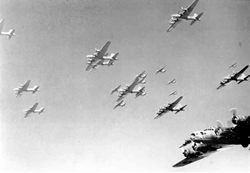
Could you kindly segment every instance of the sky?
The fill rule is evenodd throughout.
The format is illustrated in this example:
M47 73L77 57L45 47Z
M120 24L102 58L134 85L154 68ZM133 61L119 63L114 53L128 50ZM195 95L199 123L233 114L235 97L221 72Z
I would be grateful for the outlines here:
M184 21L169 33L165 32L169 26L170 15L189 5L193 0L101 0L38 0L34 1L24 0L9 1L0 0L0 18L5 19L4 32L14 28L17 34L9 40L6 36L0 36L0 119L1 172L107 172L249 172L249 150L240 146L234 146L184 167L176 168L171 167L184 158L179 147L192 132L216 125L216 120L221 120L223 123L231 119L229 108L237 108L240 115L250 115L249 81L240 84L232 83L224 88L216 90L222 78L231 73L242 69L245 65L249 65L250 41L250 2L246 0L200 0L192 13L205 12L200 21L189 27L190 21ZM147 95L136 99L131 94L125 98L126 106L113 110L118 94L110 95L110 91L115 87L132 83L134 76L144 71L147 75L145 89ZM94 53L95 48L101 48L107 41L111 41L108 53L119 53L118 59L112 67L102 67L90 72L86 71L86 55ZM180 103L188 105L185 112L166 114L160 118L154 119L159 108L180 96L184 96ZM30 86L39 85L41 90L35 94L25 93L19 98L15 97L13 89L18 87L29 79L31 80ZM23 111L37 102L46 110L43 114L32 114L25 119ZM167 70L164 74L155 75L155 71L165 65ZM175 78L177 82L171 86L166 83ZM178 93L176 96L167 96L176 89ZM233 69L227 68L237 61L237 67ZM249 74L250 68L244 73Z

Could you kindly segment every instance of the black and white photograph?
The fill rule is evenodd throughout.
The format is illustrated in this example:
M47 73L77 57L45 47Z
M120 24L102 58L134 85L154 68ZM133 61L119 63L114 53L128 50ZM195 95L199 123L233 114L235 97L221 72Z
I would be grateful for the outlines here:
M245 0L0 0L0 149L0 172L115 172L250 172L250 53L250 0Z

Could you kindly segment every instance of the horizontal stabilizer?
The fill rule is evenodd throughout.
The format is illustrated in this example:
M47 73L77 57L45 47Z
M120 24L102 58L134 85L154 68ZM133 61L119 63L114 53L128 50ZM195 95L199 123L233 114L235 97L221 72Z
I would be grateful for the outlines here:
M239 84L245 81L248 81L248 79L250 76L250 75L246 76L243 74L241 75L244 75L242 79L243 80L241 80L237 83Z
M191 25L193 25L196 21L197 20L193 20L190 24Z
M195 16L195 20L194 20L189 24L192 25L198 20L199 21L200 21L200 17L205 13L203 12L201 13L197 16Z
M200 20L201 16L205 13L203 12L199 14L196 18L198 20Z
M250 77L250 75L249 75L245 77L245 81L246 80Z
M9 39L10 39L13 37L11 36L15 36L15 30L13 29L9 31Z

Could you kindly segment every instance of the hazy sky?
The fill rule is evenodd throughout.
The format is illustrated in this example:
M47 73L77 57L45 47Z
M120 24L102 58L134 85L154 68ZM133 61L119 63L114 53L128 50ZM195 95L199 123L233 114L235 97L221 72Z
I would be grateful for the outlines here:
M221 79L232 72L228 67L237 61L236 72L249 63L250 45L250 0L200 0L192 14L203 12L202 21L189 26L190 21L181 23L169 33L166 32L170 15L189 5L193 0L99 0L35 0L0 0L0 18L5 19L4 31L15 28L17 35L10 40L5 36L0 36L0 92L1 134L1 171L44 172L74 171L123 172L133 171L162 172L243 171L250 172L250 151L240 146L235 146L182 168L172 168L172 165L184 158L179 147L192 132L216 125L216 120L227 121L232 117L227 110L234 107L238 108L239 114L250 115L250 83L244 82L240 85L233 83L220 90L216 90ZM135 99L131 94L125 97L126 107L113 109L118 94L110 95L110 90L119 85L130 84L136 75L145 70L147 75L146 96ZM86 55L93 53L95 48L100 48L108 41L112 41L108 52L119 52L118 61L111 67L102 67L90 72L86 71ZM182 96L181 104L188 104L185 111L178 114L169 113L155 120L156 112L161 106L178 98ZM31 80L30 86L39 85L41 91L35 94L25 93L17 99L12 90L29 79ZM38 108L45 107L45 114L31 114L28 118L24 118L23 110L37 102L39 103ZM155 71L165 65L168 72L155 76ZM176 84L167 85L167 81L177 79ZM176 90L179 94L170 97L167 95ZM246 74L250 73L248 68Z

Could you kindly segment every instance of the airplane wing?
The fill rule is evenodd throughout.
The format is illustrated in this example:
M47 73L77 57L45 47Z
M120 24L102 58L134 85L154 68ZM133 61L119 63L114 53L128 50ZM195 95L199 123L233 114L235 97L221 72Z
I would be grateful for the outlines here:
M86 71L89 71L95 66L91 63L87 66Z
M221 84L220 86L215 89L219 90L221 88L227 86L225 84Z
M27 90L29 86L30 82L30 80L27 81L22 85L18 88L15 88L14 90L17 96L21 96L20 95L22 92Z
M162 116L166 113L168 113L170 110L165 107L164 109L160 109L158 113L157 111L157 116L153 119L157 119Z
M110 66L114 64L115 59L111 59L112 60L108 60L110 61L104 64Z
M148 75L145 75L145 71L143 71L143 72L137 75L136 74L136 78L144 78Z
M26 83L21 86L22 90L27 90L28 86L29 88L30 80L29 80L25 82Z
M120 107L120 101L119 103L115 105L113 109L116 109L119 105Z
M35 103L33 106L26 111L25 112L25 117L23 118L27 118L29 115L31 113L35 111L38 105L38 103Z
M237 62L235 63L230 66L229 67L229 68L236 67Z
M159 70L157 70L156 73L157 74L161 71Z
M2 19L0 22L0 32L2 32L4 24L4 20Z
M217 87L217 91L218 90L223 87L225 87L225 86L230 84L232 81L231 79L228 79L222 83L219 84L221 85Z
M129 85L128 89L129 87L129 92L132 92L136 86L137 84L138 86L140 79L139 81L139 77L136 77L132 83L133 84Z
M101 49L99 53L98 52L98 56L102 58L106 53L109 46L110 46L111 42L109 40Z
M112 89L110 94L112 95L114 92L120 91L119 90L121 86L120 84L119 86L115 88L113 90Z
M158 74L158 73L163 71L165 67L166 66L163 67L156 71L156 74Z
M195 0L191 3L193 4L191 4L187 7L185 8L188 10L184 11L184 13L182 15L183 18L187 18L191 13L199 1L200 0Z
M118 97L117 101L120 101L128 94L128 90L127 89L123 91L121 91L121 93Z
M181 97L180 97L175 101L169 105L169 109L173 109L180 101L183 97L182 95Z
M29 109L25 114L24 118L26 118L30 115L31 111Z
M117 108L119 106L124 106L123 103L124 105L123 100L120 101L120 102L115 105L113 109Z
M35 103L31 108L30 110L32 111L36 110L36 109L38 105L38 103Z
M95 69L99 66L103 64L104 60L98 59L93 61L87 66L86 71L91 71L89 70Z
M241 74L243 74L245 70L250 66L248 65L246 66L241 70L234 75L235 78L239 78L237 77L241 76Z
M204 158L208 156L209 155L200 155L202 156L194 157L186 158L182 160L174 165L172 166L175 167L182 167L194 162L195 162Z
M167 32L169 32L175 28L180 21L179 19L178 19L173 22L175 23L170 24L170 26L167 30Z
M217 152L220 151L227 149L227 148L231 146L228 145L217 145L219 146L215 146L215 148L211 149L213 150L208 151L205 153L200 153L202 154L196 157L188 157L182 160L174 165L172 166L175 167L182 167L194 162L195 162L211 155L212 154Z

